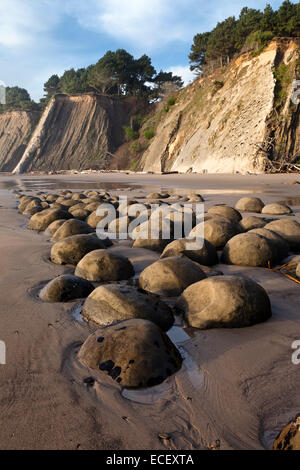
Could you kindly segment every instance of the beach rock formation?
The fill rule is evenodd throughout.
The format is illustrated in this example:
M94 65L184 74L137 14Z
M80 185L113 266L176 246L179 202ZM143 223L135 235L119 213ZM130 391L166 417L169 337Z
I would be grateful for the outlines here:
M75 219L70 219L61 225L54 234L53 237L54 240L58 241L73 235L82 234L86 234L93 233L94 231L88 224L82 221Z
M267 229L275 232L282 236L289 244L291 250L298 252L300 251L300 223L295 220L289 219L280 219L267 224L265 227Z
M84 256L78 263L74 274L90 281L96 282L107 281L117 281L129 279L134 275L134 269L132 264L126 257L109 252L103 249L99 249L91 252Z
M204 229L204 238L212 244L216 249L220 249L224 247L228 240L229 240L236 235L241 232L239 225L227 218L217 215L212 216L207 219L205 216ZM200 222L200 224L196 225L192 230L189 235L190 239L194 236L201 236L202 230L201 224L204 222Z
M181 239L175 240L168 244L162 253L161 258L176 257L186 257L197 263L207 266L212 266L218 263L218 257L216 249L210 242L204 239L185 239Z
M263 228L267 223L267 221L263 218L258 217L254 216L250 216L246 217L243 217L241 221L240 220L240 225L244 232L257 228Z
M46 230L49 225L56 220L63 219L69 219L73 216L68 212L61 209L55 209L49 208L35 214L30 218L29 223L29 228L33 230L42 231Z
M98 370L102 373L109 376L124 387L131 388L141 388L150 387L162 383L165 379L179 370L181 366L182 360L179 352L164 332L152 322L140 319L132 319L104 328L98 330L93 334L89 336L81 348L78 355L80 361L89 368Z
M91 251L99 249L105 249L105 244L96 235L92 234L81 234L68 237L62 240L58 241L52 246L50 258L53 263L58 264L67 264L76 265L85 255Z
M66 222L66 219L58 219L51 223L47 228L45 232L48 235L53 236L58 229Z
M167 331L173 325L174 319L172 312L166 303L160 300L158 296L143 292L132 286L117 284L105 284L95 289L91 295L85 301L82 310L82 315L87 321L91 321L99 325L107 325L132 318L139 318L151 321L160 327L162 330Z
M284 204L278 203L274 203L266 205L265 205L262 210L263 215L264 214L281 215L290 214L292 213L292 209L288 206Z
M261 213L264 206L264 204L262 200L258 198L254 197L243 197L236 203L235 208L240 211L244 212L248 212Z
M179 295L187 286L207 277L198 265L189 259L180 257L167 257L159 260L145 268L140 275L139 280L139 285L143 290L157 294L168 296L170 297Z
M272 263L276 258L273 245L265 238L255 233L248 233L250 232L237 235L227 242L222 253L221 258L223 263L243 266L264 267L268 267L268 262Z
M214 205L216 206L212 206L208 211L208 214L217 214L232 220L237 223L242 219L242 217L240 213L235 209L229 206L223 205Z
M201 329L226 327L230 328L250 326L265 321L271 317L271 307L269 297L263 288L258 284L252 280L244 277L234 276L215 276L203 280L188 287L181 296L176 305L176 309L180 312L184 314L185 318L190 326Z
M252 230L248 233L255 233L267 239L274 247L273 253L274 252L275 253L276 261L279 262L288 256L289 250L289 245L287 241L277 233L267 229L263 228L257 228Z
M42 300L49 302L65 302L81 298L86 297L94 290L94 286L86 280L76 276L66 274L57 277L45 285L43 289L40 291L39 296Z

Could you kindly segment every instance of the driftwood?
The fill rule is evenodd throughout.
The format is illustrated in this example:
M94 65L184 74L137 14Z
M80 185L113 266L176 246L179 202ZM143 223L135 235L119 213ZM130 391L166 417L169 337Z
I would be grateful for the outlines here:
M258 151L264 154L266 159L266 171L267 173L300 172L300 165L296 163L300 158L300 152L297 152L291 156L285 154L279 155L279 152L275 148L275 138L270 138L258 144L254 144ZM274 158L272 160L268 157L272 154Z

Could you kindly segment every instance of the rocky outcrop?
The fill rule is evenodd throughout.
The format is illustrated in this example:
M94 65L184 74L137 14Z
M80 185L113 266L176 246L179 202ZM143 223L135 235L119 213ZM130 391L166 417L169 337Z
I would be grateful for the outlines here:
M92 94L84 94L75 96L57 95L49 102L19 163L14 169L14 173L20 173L35 170L51 171L62 170L96 168L105 168L111 156L124 141L124 126L130 124L130 117L145 107L145 102L132 98L120 99Z
M30 111L8 111L0 114L0 172L11 172L19 162L22 157L28 143L40 116L40 112Z
M284 155L290 158L300 151L300 105L292 104L293 81L298 78L300 44L295 40L283 38L274 40L259 54L249 52L241 55L227 66L197 80L178 94L175 105L169 108L168 112L161 112L155 136L142 158L141 169L148 171L210 172L208 173L263 172L266 168L266 157L274 159L274 149L280 149L280 156Z

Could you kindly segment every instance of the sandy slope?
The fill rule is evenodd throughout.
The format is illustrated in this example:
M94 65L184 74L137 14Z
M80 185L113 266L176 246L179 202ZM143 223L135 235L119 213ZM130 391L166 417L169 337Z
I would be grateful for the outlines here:
M151 187L187 188L207 194L207 207L215 202L234 203L243 191L252 190L267 202L283 199L290 195L300 195L299 185L283 185L285 181L296 179L295 175L253 176L190 176L114 175L32 178L0 177L0 245L1 272L0 281L0 339L7 343L7 365L0 365L0 408L1 412L0 449L201 449L220 444L220 449L260 449L269 444L280 428L299 411L300 399L298 390L300 367L291 363L292 341L300 338L300 287L280 275L264 269L231 267L220 265L222 272L242 272L254 278L263 285L271 297L274 316L269 322L249 328L221 330L187 331L190 338L180 346L185 358L183 369L162 385L146 392L128 393L129 397L144 403L135 402L123 397L121 388L109 378L85 369L77 360L76 351L92 329L72 316L72 311L78 303L46 304L36 299L35 294L37 285L71 269L48 262L50 243L45 235L29 231L26 227L27 219L15 211L15 198L7 190L12 185L43 186L52 189L47 183L82 188L87 184L95 186L99 183L115 182L115 190L125 184L137 183ZM146 250L132 250L125 245L112 248L128 255L139 271L158 256ZM92 374L97 380L94 387L88 388L82 380ZM237 194L215 194L229 188L237 190ZM129 193L134 196L144 194L139 190ZM299 206L294 208L300 221Z

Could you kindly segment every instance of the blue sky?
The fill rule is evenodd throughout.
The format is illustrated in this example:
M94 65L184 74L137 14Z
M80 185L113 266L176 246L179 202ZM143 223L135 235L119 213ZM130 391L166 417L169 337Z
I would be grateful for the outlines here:
M38 100L43 94L43 84L53 73L62 74L65 69L82 67L96 62L109 49L124 48L136 57L146 53L150 56L156 69L170 70L182 76L187 83L193 76L189 71L188 56L193 37L197 33L212 29L217 22L231 15L238 15L243 6L263 9L267 0L216 0L210 2L206 0L32 0L0 0L0 80L10 87L16 85L26 88L30 93L33 99ZM283 0L268 0L276 10Z

